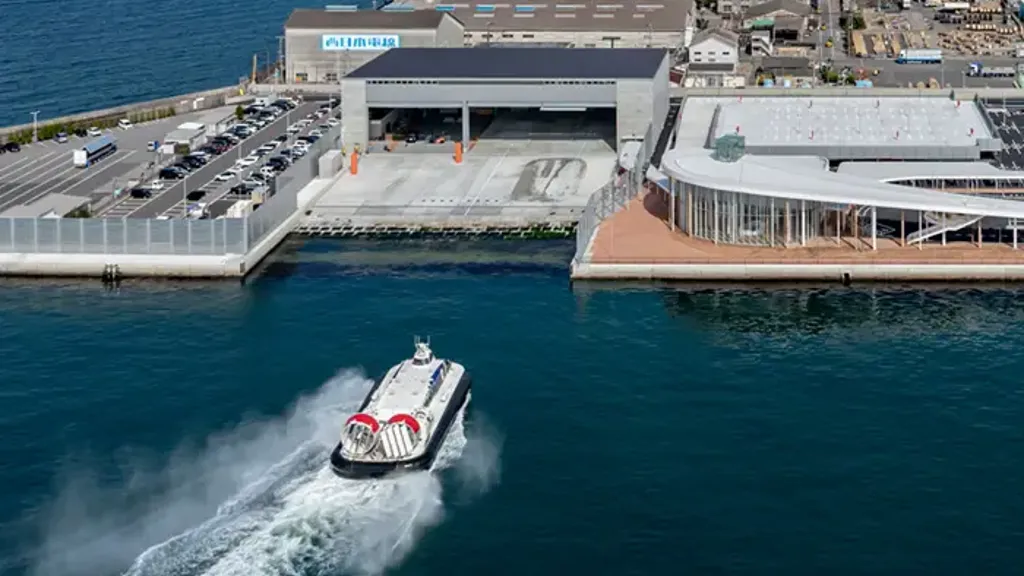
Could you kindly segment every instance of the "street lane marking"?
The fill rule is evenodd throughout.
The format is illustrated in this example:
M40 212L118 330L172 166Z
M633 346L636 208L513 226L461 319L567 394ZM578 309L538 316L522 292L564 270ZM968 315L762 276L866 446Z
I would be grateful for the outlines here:
M98 170L81 172L87 175L80 179L72 185L75 186L81 185L113 167L116 166L133 155L136 151L128 151L126 155L121 156L116 162L104 162L104 166ZM51 193L54 189L62 186L66 183L77 178L81 174L75 174L50 187L22 204L29 204ZM113 159L114 155L111 155L107 160Z
M31 186L34 184L41 184L40 177L46 178L46 175L53 173L59 170L59 166L61 159L57 158L57 162L48 162L20 174L19 178L24 178L31 174L35 174L44 169L48 170L40 175L33 176L25 182L22 182L7 190L0 189L0 198L8 196L17 195L17 191L27 186Z
M32 155L33 156L28 156L10 165L0 168L0 180L14 174L18 173L32 165L51 158L59 153L51 152L40 156Z

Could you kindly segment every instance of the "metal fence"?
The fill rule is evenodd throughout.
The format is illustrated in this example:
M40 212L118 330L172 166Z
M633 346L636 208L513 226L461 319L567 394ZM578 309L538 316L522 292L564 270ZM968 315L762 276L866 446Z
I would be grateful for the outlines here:
M0 252L27 253L116 254L148 254L199 255L244 254L248 249L245 221L241 219L189 220L124 219L118 218L98 219L50 218L0 218Z
M600 223L606 218L622 208L643 190L646 171L657 140L653 125L650 125L642 142L633 169L623 174L615 174L609 182L596 191L590 198L579 221L576 232L576 252L574 258L574 262L586 262L589 257L587 252Z
M298 208L298 192L319 175L319 159L326 151L339 146L341 130L337 125L311 146L307 154L278 176L272 186L272 192L259 208L246 218L249 246L254 246L266 235L291 216Z

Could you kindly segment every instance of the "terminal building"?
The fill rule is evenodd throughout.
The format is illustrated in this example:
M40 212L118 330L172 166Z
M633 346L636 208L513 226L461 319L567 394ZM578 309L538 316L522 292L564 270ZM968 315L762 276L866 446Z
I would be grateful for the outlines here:
M406 47L459 47L463 45L464 27L456 18L447 12L432 10L403 11L391 10L357 10L353 9L300 9L294 10L285 25L285 77L289 83L337 83L340 78L390 49Z
M660 168L651 174L669 194L670 223L688 235L717 244L777 247L808 247L843 244L848 238L861 239L869 250L877 250L881 241L890 246L919 246L925 242L969 241L1006 243L1018 248L1018 230L1024 229L1024 203L1016 199L1024 187L1024 172L1001 170L988 163L1003 146L978 103L952 101L947 98L698 98L687 99L679 118L675 146L664 154Z

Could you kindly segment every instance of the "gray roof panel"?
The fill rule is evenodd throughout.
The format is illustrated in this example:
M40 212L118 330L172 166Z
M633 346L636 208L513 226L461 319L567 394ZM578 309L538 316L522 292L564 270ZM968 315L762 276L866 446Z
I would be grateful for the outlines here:
M474 78L483 79L551 79L560 78L583 79L640 79L653 78L667 53L664 49L630 48L493 48L403 48L391 49L349 74L349 78L372 79Z
M448 14L435 10L393 11L369 10L357 10L353 11L341 10L336 11L317 9L295 9L285 23L285 30L309 30L366 29L370 30L391 29L436 29Z

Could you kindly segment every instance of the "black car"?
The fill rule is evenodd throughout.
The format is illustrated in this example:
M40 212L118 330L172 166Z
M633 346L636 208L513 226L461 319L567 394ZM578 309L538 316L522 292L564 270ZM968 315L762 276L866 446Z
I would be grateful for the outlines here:
M198 201L205 197L207 191L201 190L195 190L187 193L186 198L187 201Z
M221 153L221 149L217 147L210 144L207 144L199 149L199 151L203 152L210 155L218 155Z
M4 145L4 149L8 152L17 153L15 152L20 152L21 148L19 144L15 142L9 142Z
M185 172L171 168L165 168L160 170L159 174L159 178L163 180L176 180L185 178Z
M270 158L267 162L267 164L272 166L277 165L281 165L286 167L290 164L287 158L280 156L275 156Z
M134 188L130 190L130 195L132 198L143 199L147 199L152 197L153 191L147 188Z
M187 163L183 161L181 161L174 164L170 167L176 169L180 172L187 174L192 172L193 168Z
M85 128L75 128L73 131L74 135L78 137L83 137L81 138L87 137L88 134Z
M202 166L206 164L207 160L200 156L192 155L188 155L183 157L183 161L187 162L191 164L195 164L197 167Z
M275 141L283 143L287 141L289 137L286 133L275 138Z

